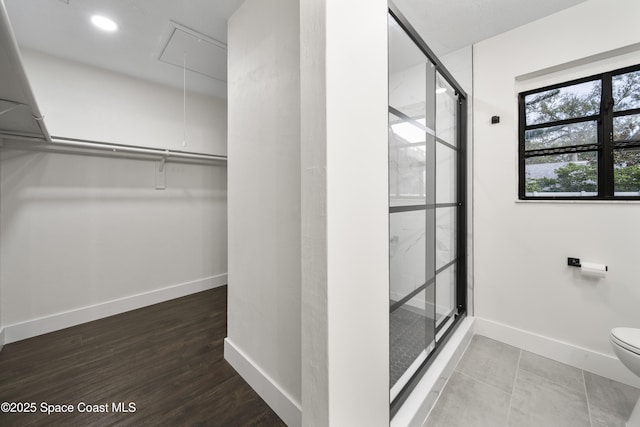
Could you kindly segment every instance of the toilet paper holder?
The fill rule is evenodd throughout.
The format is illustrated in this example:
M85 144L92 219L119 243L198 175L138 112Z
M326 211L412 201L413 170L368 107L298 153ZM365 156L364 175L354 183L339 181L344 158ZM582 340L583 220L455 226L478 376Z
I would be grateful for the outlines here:
M568 260L568 266L577 267L581 267L580 259L578 258L574 258L570 257L566 260Z
M567 266L582 268L582 264L579 258L568 257L567 262ZM604 271L608 271L608 266L605 265L604 267Z

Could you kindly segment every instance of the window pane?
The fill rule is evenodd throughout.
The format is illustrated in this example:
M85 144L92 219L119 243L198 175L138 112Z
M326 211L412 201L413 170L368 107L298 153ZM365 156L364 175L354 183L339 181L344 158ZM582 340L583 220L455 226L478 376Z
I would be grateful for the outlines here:
M636 114L637 115L631 115L616 117L613 120L613 124L614 140L619 142L630 141L636 141L640 140L640 115Z
M426 169L426 158L427 136L426 132L413 124L390 114L389 119L389 206L415 205L422 205L426 203L427 180ZM432 145L433 137L429 137Z
M456 212L457 208L453 207L442 207L436 209L436 243L435 247L436 259L436 270L442 267L455 259L456 255Z
M436 203L455 203L457 199L457 152L445 145L438 143L436 145Z
M549 127L530 130L525 131L525 150L533 150L557 147L583 145L597 143L597 121L588 121L590 122L575 123L567 125Z
M640 71L636 71L629 73L613 76L612 79L614 106L614 111L620 111L637 108L640 108Z
M426 358L426 348L433 341L435 333L433 314L427 313L427 306L433 306L433 300L428 299L424 290L403 305L390 313L389 323L390 341L390 384L392 388L409 369L409 375L413 374L419 366L419 362ZM429 290L432 295L435 287L431 286Z
M456 282L456 266L454 264L436 276L436 308L435 312L436 316L436 326L443 322L447 321L457 305L456 300L455 286Z
M585 153L571 153L555 155L534 157L525 160L526 196L533 197L564 196L574 197L597 196L597 156L595 152L587 152Z
M393 107L414 119L424 118L427 113L426 97L427 93L427 67L434 67L417 46L401 28L393 18L389 16L389 105Z
M391 214L389 218L390 224L390 245L389 249L390 263L390 300L399 301L426 282L426 245L425 241L426 215L424 210L401 212Z
M457 96L455 91L438 72L436 78L436 136L451 145L457 145L456 135L457 100Z
M616 196L640 196L640 149L631 149L627 150L614 150L614 191Z
M600 109L601 89L601 80L595 80L574 85L545 91L532 94L525 96L525 104L526 124L531 125L550 122L560 120L583 117L598 114Z

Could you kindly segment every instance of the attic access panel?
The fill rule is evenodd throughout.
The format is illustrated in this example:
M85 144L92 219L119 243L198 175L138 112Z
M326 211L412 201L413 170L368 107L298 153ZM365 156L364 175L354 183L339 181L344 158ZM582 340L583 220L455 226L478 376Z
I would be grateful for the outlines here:
M227 49L225 44L197 31L171 21L170 23L173 28L173 31L160 55L159 60L166 63L195 72L216 80L226 82L227 78Z

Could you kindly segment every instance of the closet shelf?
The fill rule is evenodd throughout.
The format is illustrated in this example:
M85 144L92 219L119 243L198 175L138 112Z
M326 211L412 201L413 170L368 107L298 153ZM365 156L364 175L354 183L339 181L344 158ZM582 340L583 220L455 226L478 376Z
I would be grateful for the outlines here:
M0 134L11 136L20 136L33 138L50 142L51 138L45 126L30 85L26 75L17 44L4 3L0 1Z

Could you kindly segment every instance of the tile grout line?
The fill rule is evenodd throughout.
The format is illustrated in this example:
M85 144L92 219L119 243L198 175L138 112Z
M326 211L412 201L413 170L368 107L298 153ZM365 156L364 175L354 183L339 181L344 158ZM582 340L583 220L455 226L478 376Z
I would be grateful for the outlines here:
M497 390L505 394L510 394L509 392L504 390L497 386L486 382L479 379L471 375L461 371L456 370L455 372L456 372L476 382L485 386L487 386Z
M592 418L590 407L590 402L588 393L586 385L586 380L584 370L581 370L585 395L587 404L587 409L589 418L590 426L593 427L593 423Z
M470 374L464 372L458 369L458 367L462 361L462 360L471 346L472 339L468 345L463 354L458 361L455 368L454 367L454 372L457 372L479 383L496 389L504 393L509 394L509 392L493 384L484 381ZM517 368L519 365L520 359L520 354L517 364ZM516 347L513 347L519 350L521 355L522 350ZM476 335L472 336L475 337ZM513 392L513 387L512 390Z
M510 395L508 411L507 412L506 426L508 427L510 414L512 407L513 398L515 391L516 384L520 367L520 365L522 354L523 349L520 349L519 354L518 361L516 367L516 371L513 384L512 390Z

